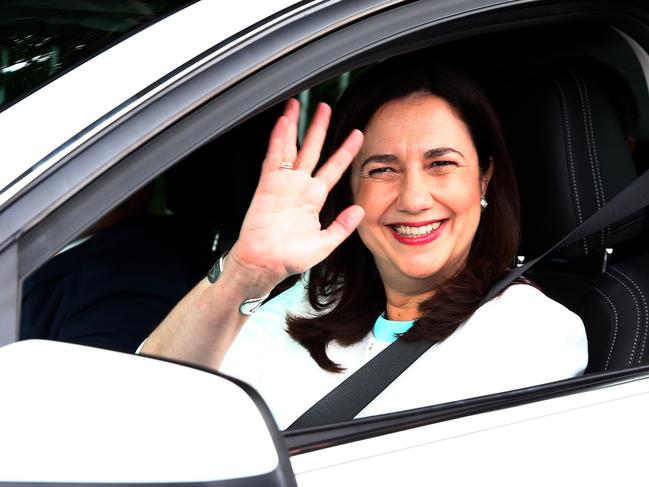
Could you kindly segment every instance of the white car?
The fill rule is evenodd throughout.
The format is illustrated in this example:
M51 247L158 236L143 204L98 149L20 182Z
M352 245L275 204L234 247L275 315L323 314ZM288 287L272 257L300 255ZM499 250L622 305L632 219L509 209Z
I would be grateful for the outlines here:
M649 7L641 1L455 0L341 0L196 2L46 2L29 0L0 5L0 233L0 485L72 484L303 485L616 485L645 479L643 442L649 433L649 255L644 206L649 193L644 180L625 190L649 165ZM523 210L523 240L518 263L533 260L593 214L600 219L574 241L538 263L527 273L546 293L582 316L588 334L590 361L585 376L418 409L280 432L262 398L250 386L207 370L130 353L215 254L233 240L255 183L269 124L284 99L299 96L306 115L317 99L333 100L360 68L386 58L420 50L469 72L482 82L500 114L515 164ZM98 309L108 294L97 294L82 303L76 296L101 288L104 271L136 286L160 281L168 293L152 308L112 303ZM118 229L135 258L122 268L109 259L112 248L98 245L105 229ZM86 334L68 323L88 312L99 328ZM90 267L95 280L65 280L59 270L82 272ZM129 224L148 207L166 222L161 229L147 217ZM183 254L177 268L158 260L160 256ZM206 235L204 253L193 244ZM80 254L92 242L92 255Z

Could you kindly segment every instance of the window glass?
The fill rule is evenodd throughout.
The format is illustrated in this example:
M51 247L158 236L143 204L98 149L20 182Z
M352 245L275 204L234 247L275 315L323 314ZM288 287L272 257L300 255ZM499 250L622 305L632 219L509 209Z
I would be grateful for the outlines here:
M0 110L6 107L68 69L84 61L143 26L156 20L194 1L154 0L122 0L107 2L97 2L85 0L69 1L21 0L4 2L0 7Z

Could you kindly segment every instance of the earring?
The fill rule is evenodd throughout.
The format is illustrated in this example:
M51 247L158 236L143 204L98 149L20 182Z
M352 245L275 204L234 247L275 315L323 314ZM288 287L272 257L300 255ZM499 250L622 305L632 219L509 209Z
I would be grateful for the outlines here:
M480 201L480 205L482 209L483 210L487 208L488 204L487 200L486 200L485 196L482 196Z

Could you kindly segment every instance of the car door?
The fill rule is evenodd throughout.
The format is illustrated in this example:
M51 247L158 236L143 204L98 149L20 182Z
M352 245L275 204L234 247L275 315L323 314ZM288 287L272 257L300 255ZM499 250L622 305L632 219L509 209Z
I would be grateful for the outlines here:
M151 91L144 102L113 118L56 160L56 164L11 198L2 207L0 275L6 284L0 304L4 343L15 340L21 282L42 263L109 210L192 151L247 118L312 85L381 58L474 35L557 20L593 20L610 23L633 37L642 49L647 40L646 12L631 3L614 7L593 2L501 2L482 0L446 2L419 1L411 2L305 2L219 45ZM646 422L636 421L647 402L646 367L626 371L579 378L544 387L501 394L321 428L285 433L285 440L293 456L292 464L300 485L325 485L335 481L404 482L409 485L438 481L449 484L480 480L531 483L552 480L559 466L570 468L571 479L580 479L580 469L564 457L579 449L581 462L595 454L596 446L628 440L633 434L646 432ZM608 430L595 441L585 433L613 418L629 420L615 430ZM586 478L602 480L601 473L613 470L590 469ZM552 469L539 460L539 455L549 450Z
M325 486L344 478L382 485L442 485L457 486L475 484L498 485L600 485L641 479L644 475L641 449L629 448L622 452L612 451L611 445L630 444L631 439L646 433L649 427L642 418L649 399L645 371L634 380L612 383L608 386L569 391L570 387L567 383L533 400L536 391L530 390L502 398L508 405L484 408L494 397L408 413L400 418L380 417L303 433L298 432L285 434L290 448L293 443L292 465L300 486ZM411 428L401 429L408 422Z

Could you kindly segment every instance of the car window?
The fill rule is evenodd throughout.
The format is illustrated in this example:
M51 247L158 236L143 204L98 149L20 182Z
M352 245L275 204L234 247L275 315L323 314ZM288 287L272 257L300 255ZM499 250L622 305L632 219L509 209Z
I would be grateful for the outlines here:
M133 0L106 3L85 1L76 2L34 1L5 1L0 7L0 111L49 81L145 26L193 2Z
M276 105L258 114L187 156L155 183L144 188L77 239L26 280L23 292L21 338L41 337L71 341L131 352L176 303L207 271L221 252L228 249L235 241L256 184L270 129L282 110L281 105ZM621 38L609 30L604 37L599 30L577 45L568 43L570 36L560 29L552 42L548 43L546 34L539 30L520 37L535 49L525 60L539 66L577 57L594 57L627 78L640 106L646 106L647 98L643 77L635 59ZM504 52L496 67L489 68L486 60L479 61L480 49L475 52L461 64L494 91L505 77L499 69L523 70L529 67L520 62L519 51ZM333 102L358 72L350 72L297 94L307 120L318 100ZM506 33L500 38L470 39L457 44L438 47L431 54L449 58L468 53L485 39L497 46L511 41ZM637 136L638 140L647 138L646 119L640 115ZM521 193L524 203L535 204L526 193ZM304 121L299 127L302 138L307 125ZM156 200L155 211L151 211L151 200ZM574 277L573 268L567 272Z

